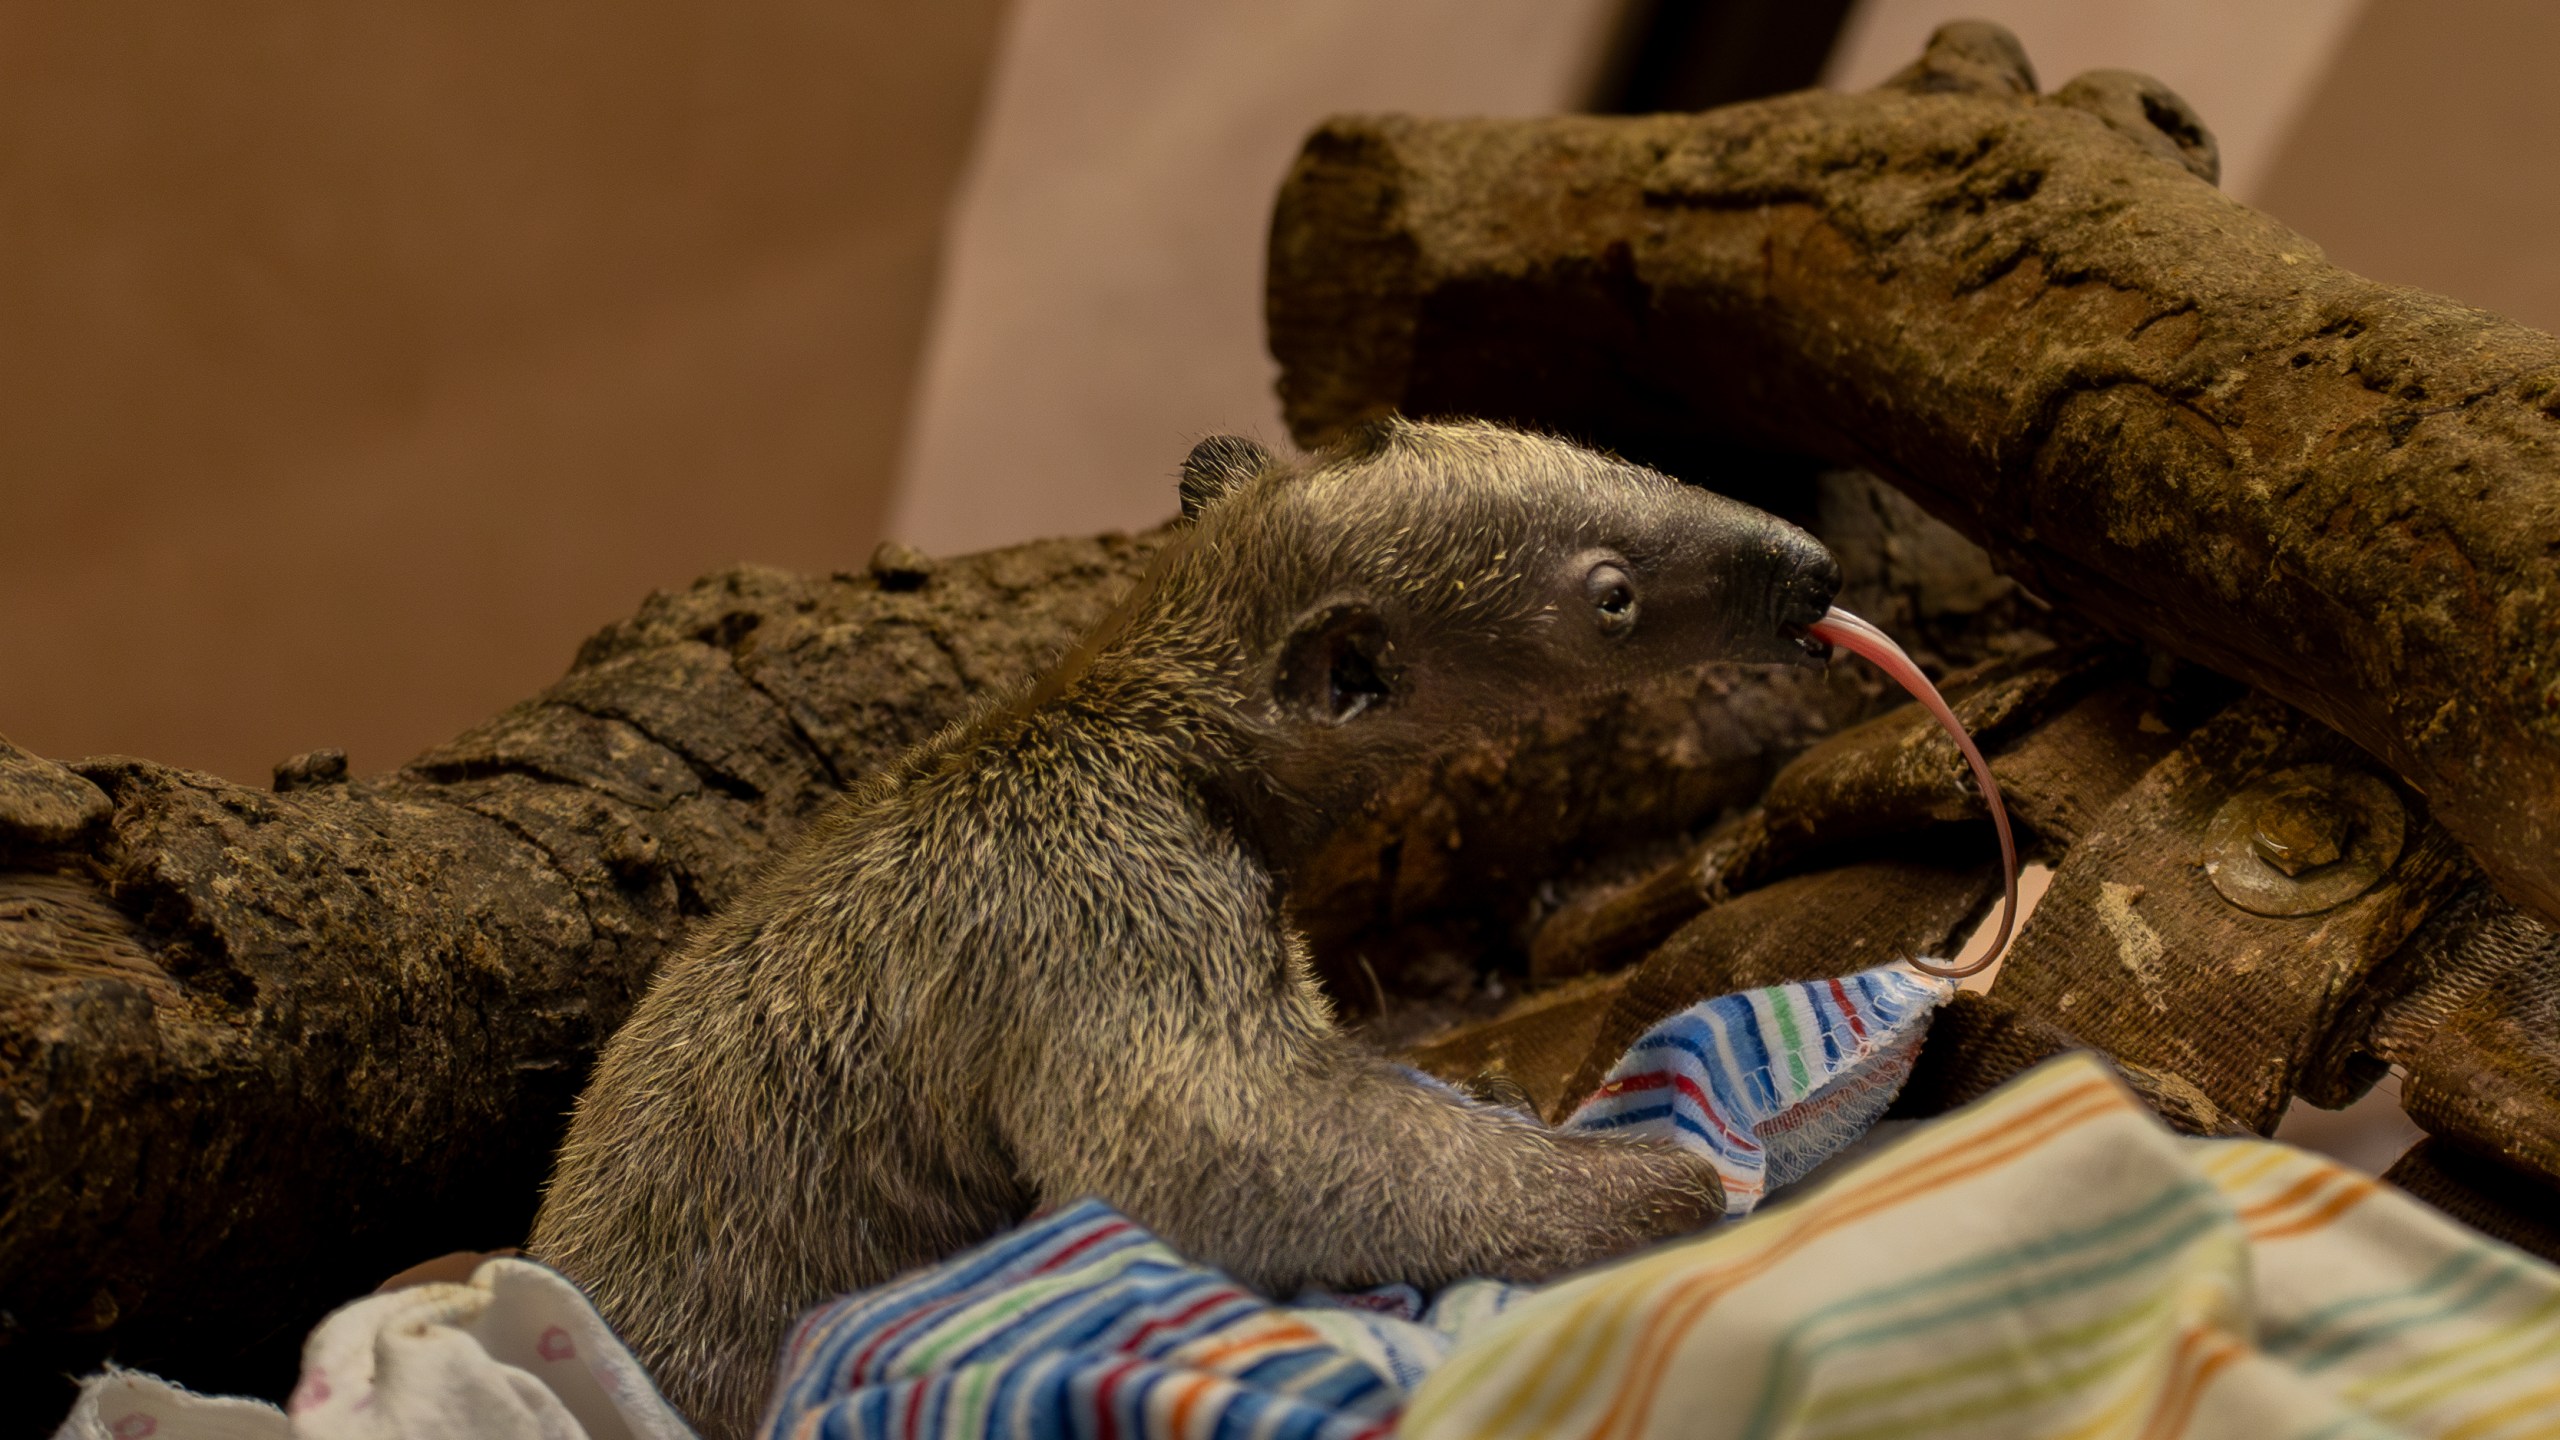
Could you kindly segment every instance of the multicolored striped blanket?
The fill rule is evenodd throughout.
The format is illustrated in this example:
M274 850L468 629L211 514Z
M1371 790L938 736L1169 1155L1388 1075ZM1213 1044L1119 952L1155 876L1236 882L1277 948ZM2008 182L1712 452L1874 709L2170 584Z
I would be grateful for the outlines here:
M1387 1435L1411 1385L1447 1356L1449 1334L1391 1313L1311 1306L1281 1307L1187 1260L1101 1202L1087 1201L1043 1218L914 1279L839 1302L802 1320L785 1347L768 1436L1263 1436L1342 1440Z
M1469 1281L1428 1300L1408 1287L1276 1303L1187 1260L1099 1202L1058 1210L939 1266L811 1312L790 1337L766 1436L1413 1438L1710 1436L1869 1440L1906 1437L2520 1440L2560 1434L2560 1273L2329 1160L2262 1140L2193 1140L2172 1135L2093 1056L2054 1060L1980 1102L1818 1176L1790 1203L1540 1290ZM681 1428L572 1286L530 1263L487 1263L468 1286L429 1286L348 1306L316 1332L293 1420L265 1405L195 1396L127 1371L92 1378L61 1435L199 1440L271 1435L675 1435ZM1869 976L1709 1001L1648 1034L1575 1122L1672 1135L1715 1156L1738 1196L1800 1175L1889 1098L1939 992L1932 981Z
M794 1336L767 1436L1298 1437L1757 1437L2322 1440L2393 1436L2496 1440L2560 1434L2560 1271L2488 1240L2356 1172L2277 1143L2174 1136L2093 1056L2067 1056L1821 1180L1796 1202L1539 1291L1474 1282L1421 1309L1413 1296L1275 1306L1185 1262L1098 1204L1051 1216L950 1266L812 1314Z
M2328 1440L2395 1435L2494 1440L2560 1434L2560 1270L2482 1238L2413 1200L2323 1158L2264 1140L2187 1140L2169 1133L2094 1057L2065 1056L1846 1169L1798 1201L1739 1224L1550 1287L1467 1334L1416 1392L1400 1429L1411 1440L1475 1437L1981 1437L2230 1437L2234 1440Z
M1329 1437L1385 1433L1415 1385L1447 1356L1458 1335L1526 1292L1484 1280L1452 1287L1430 1302L1407 1286L1280 1306L1180 1257L1108 1208L1088 1202L1045 1217L919 1275L815 1311L790 1340L772 1426L791 1435L1251 1435ZM262 1403L194 1395L143 1374L115 1370L90 1378L60 1435L76 1440L153 1435L168 1440L469 1434L486 1440L682 1434L684 1428L573 1285L530 1261L490 1260L466 1284L422 1286L344 1306L312 1335L292 1417ZM1713 1154L1739 1207L1748 1208L1770 1173L1854 1133L1898 1088L1930 1005L1930 982L1869 976L1710 1001L1649 1034L1612 1079L1611 1099L1578 1122L1677 1139ZM1818 1098L1797 1134L1782 1137L1796 1108Z
M1484 1280L1453 1287L1428 1304L1410 1286L1278 1305L1183 1259L1111 1208L1090 1201L1047 1217L919 1276L821 1308L799 1324L785 1350L769 1436L1275 1436L1327 1440L1388 1433L1414 1385L1447 1357L1457 1337L1530 1291ZM1698 1149L1716 1162L1735 1215L1863 1133L1901 1087L1929 1017L1954 987L1906 972L1882 969L1836 981L1773 987L1706 1001L1648 1031L1569 1124L1661 1138Z
M1749 1213L1769 1191L1795 1182L1868 1131L1891 1103L1908 1077L1931 1016L1957 989L1949 982L1886 966L1837 980L1767 987L1712 999L1662 1021L1638 1039L1591 1097L1567 1121L1568 1128L1608 1129L1681 1143L1711 1156L1724 1182L1728 1219Z

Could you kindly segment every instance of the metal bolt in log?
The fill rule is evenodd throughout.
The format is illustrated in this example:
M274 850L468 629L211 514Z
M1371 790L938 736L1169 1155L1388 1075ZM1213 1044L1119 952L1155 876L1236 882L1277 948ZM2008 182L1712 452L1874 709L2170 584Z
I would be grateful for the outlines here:
M1978 24L1942 29L1922 61L1873 94L1802 93L1692 116L1504 121L1334 120L1308 140L1274 216L1268 298L1271 342L1292 429L1314 441L1378 412L1472 413L1543 425L1708 479L1701 457L1734 437L1872 467L1979 541L2041 596L2267 689L2343 732L2404 776L2510 897L2560 922L2560 340L2436 297L2367 281L2328 264L2316 245L2211 188L2212 141L2190 111L2156 81L2106 71L2040 98L2013 40Z

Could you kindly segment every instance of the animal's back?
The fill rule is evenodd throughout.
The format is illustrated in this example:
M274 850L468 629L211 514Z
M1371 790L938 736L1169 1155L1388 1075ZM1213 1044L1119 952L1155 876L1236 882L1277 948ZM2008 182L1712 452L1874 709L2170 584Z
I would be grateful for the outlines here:
M985 1084L954 1067L969 1025L941 1002L950 964L923 944L933 892L948 901L985 883L933 823L931 787L908 766L904 777L839 804L814 838L666 966L603 1053L571 1126L530 1241L531 1253L580 1282L676 1403L713 1434L745 1431L762 1402L773 1345L807 1307L938 1258L1001 1229L1032 1208L994 1138ZM762 1336L762 1359L741 1361L738 1336Z

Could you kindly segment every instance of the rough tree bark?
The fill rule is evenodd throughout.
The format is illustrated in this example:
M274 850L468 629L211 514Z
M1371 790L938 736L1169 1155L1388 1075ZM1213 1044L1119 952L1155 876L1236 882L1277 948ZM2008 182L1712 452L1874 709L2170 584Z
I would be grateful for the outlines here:
M885 553L870 575L815 579L745 568L663 596L589 641L566 679L394 774L348 783L343 756L304 757L280 767L276 794L125 758L61 767L0 744L0 1399L0 1418L45 1423L27 1394L106 1353L201 1387L281 1393L303 1330L323 1311L427 1254L519 1242L568 1108L596 1050L691 918L718 906L850 778L926 735L1099 620L1158 542L1152 537L1042 543L933 567Z
M2560 922L2560 340L2426 294L2375 284L2329 266L2316 245L2212 189L2212 141L2178 97L2143 77L2100 71L2041 98L2017 44L1994 26L1945 28L1920 62L1875 94L1799 94L1693 116L1515 121L1335 120L1310 138L1274 217L1268 299L1271 343L1294 432L1314 442L1378 411L1480 414L1545 425L1646 458L1673 460L1732 437L1872 467L1973 537L2036 592L2269 690L2329 723L2401 772L2513 899Z

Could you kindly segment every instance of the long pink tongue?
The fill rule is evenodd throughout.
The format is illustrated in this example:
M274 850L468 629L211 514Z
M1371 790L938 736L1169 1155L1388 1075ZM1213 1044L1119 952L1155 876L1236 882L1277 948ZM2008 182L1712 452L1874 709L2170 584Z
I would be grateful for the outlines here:
M1959 967L1914 957L1909 963L1926 974L1957 980L1984 971L2001 956L2012 934L2018 903L2018 862L2011 827L1999 789L1987 761L1937 689L1896 642L1862 618L1835 606L1808 630L1813 637L1865 658L1906 689L1939 723L1960 748L1987 803L2000 840L2004 869L2005 895L1998 932L1988 952L1971 964Z

